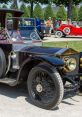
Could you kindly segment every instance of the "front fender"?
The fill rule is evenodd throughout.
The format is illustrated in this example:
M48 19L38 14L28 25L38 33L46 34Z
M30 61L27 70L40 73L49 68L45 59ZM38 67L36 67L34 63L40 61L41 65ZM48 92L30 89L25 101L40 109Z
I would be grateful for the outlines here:
M17 76L17 80L15 84L16 86L21 78L21 74L25 75L25 79L26 78L26 74L25 74L22 72L25 67L27 73L26 65L28 69L31 67L31 68L35 66L31 66L32 64L32 62L36 61L37 63L34 65L36 66L38 62L38 61L42 62L46 62L52 65L53 66L58 67L59 66L63 66L64 64L63 60L56 57L52 57L45 55L40 55L42 56L38 55L40 56L33 56L24 61L20 68L20 69Z
M56 57L52 57L44 55L40 56L35 56L31 59L33 59L37 60L35 59L39 60L44 61L52 65L57 66L63 66L64 65L64 61Z

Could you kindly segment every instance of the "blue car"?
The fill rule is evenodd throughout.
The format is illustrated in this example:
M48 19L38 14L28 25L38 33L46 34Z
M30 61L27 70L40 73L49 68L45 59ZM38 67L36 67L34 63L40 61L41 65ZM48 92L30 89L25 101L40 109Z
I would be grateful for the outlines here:
M33 18L21 18L21 19L20 23L21 22L19 25L19 29L22 30L27 30L28 32L31 31L35 30L42 40L44 37L43 28L41 24L42 22L42 20Z

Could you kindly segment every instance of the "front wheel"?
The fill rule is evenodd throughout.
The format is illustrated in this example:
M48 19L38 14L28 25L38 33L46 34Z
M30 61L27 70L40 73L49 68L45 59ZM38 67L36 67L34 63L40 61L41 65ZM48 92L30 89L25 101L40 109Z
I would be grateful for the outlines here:
M42 41L44 38L44 34L42 32L38 32L39 35Z
M62 100L64 91L63 84L62 80L58 72L56 71L58 70L53 70L47 66L45 65L39 65L35 67L30 71L30 73L29 74L27 83L29 95L31 99L34 104L35 105L42 108L47 109L53 109L57 107Z
M59 38L63 37L63 32L59 31L56 31L55 33L55 37L58 38Z

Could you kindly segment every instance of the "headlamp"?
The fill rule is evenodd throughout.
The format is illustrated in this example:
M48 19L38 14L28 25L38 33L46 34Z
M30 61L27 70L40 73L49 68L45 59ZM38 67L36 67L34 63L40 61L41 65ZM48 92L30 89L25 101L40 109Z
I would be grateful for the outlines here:
M77 65L77 62L75 58L69 58L64 61L65 62L65 66L66 72L71 72L75 70Z

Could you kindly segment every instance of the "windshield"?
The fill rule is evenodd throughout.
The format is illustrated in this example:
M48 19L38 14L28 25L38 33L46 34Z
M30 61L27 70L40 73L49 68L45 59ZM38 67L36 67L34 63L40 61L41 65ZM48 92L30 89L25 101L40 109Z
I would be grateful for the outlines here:
M12 19L7 19L7 28L9 32L10 37L15 41L18 40L23 40L27 41L32 40L40 40L40 38L37 31L34 27L34 23L35 23L33 19L32 21L25 19L24 21L24 18L19 18L21 19L15 18L10 18ZM19 23L18 24L15 28L14 25L17 25L15 24L14 23L15 20L15 23ZM33 25L33 29L32 27Z
M35 19L31 18L20 18L19 21L19 26L35 26L36 24L36 23Z

